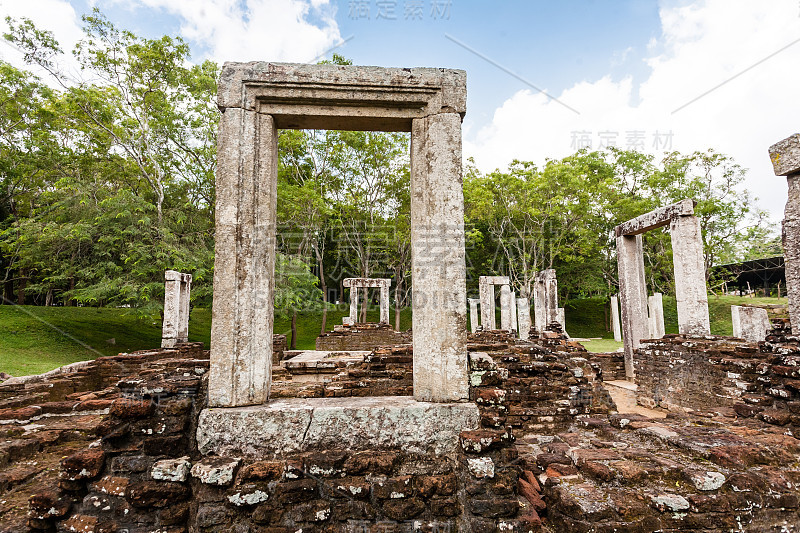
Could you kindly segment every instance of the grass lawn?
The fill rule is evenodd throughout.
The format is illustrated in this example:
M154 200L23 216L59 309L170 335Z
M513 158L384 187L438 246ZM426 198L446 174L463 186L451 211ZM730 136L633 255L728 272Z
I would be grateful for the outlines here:
M585 299L568 301L564 304L567 323L567 331L574 337L581 337L585 338L598 337L603 339L588 341L583 343L589 351L597 353L612 352L623 345L614 341L612 332L606 331L604 308L609 304L600 298ZM787 298L761 297L717 296L709 295L709 309L711 333L717 335L732 335L732 322L730 309L731 305L754 304L787 304ZM665 320L665 331L669 334L678 334L677 305L674 297L665 295L663 299Z
M0 305L0 371L16 376L45 372L63 365L100 356L160 347L161 322L139 318L133 311L126 309L75 307L45 307ZM613 341L613 336L605 327L605 310L607 303L600 298L565 301L567 331L574 337L587 338L598 337L602 340L587 341L585 345L591 352L612 352L622 345ZM786 303L786 298L715 297L711 295L709 301L712 334L732 335L730 306L745 303L769 304ZM297 349L313 349L321 325L321 314L298 314L297 325ZM191 312L189 340L210 343L211 313L209 309L195 308ZM666 333L677 333L677 314L675 298L664 296ZM331 309L328 314L327 330L332 330L348 312L348 305L340 305L338 309ZM276 317L274 332L289 336L291 325L290 317ZM405 309L401 314L401 329L411 328L411 309ZM369 310L368 321L377 321L379 316L377 308ZM394 309L390 314L390 322L394 324Z
M74 307L45 307L0 305L0 371L16 376L42 373L73 362L138 350L158 348L161 341L161 321L142 319L129 309ZM321 314L299 314L297 321L297 349L313 349L321 324ZM189 341L202 341L208 347L210 343L211 313L210 309L196 308L191 311L189 334ZM327 325L329 331L349 313L349 306L329 310ZM291 318L276 317L274 332L290 336ZM401 325L404 330L411 327L410 308L401 312ZM380 312L376 309L368 312L368 320L378 321ZM389 317L394 324L394 310Z

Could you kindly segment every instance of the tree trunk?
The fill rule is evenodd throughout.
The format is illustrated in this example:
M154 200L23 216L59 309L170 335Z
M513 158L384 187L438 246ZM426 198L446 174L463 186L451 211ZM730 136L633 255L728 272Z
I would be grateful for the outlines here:
M75 304L71 296L70 297L66 297L64 303L65 307L71 307ZM75 287L75 281L73 276L71 279L70 277L70 291L73 291Z
M25 290L27 283L26 273L24 270L20 270L19 274L20 274L17 297L17 305L24 305L25 301Z
M47 307L52 306L53 298L53 290L51 287L47 292L45 302L45 306Z
M296 344L297 330L296 326L297 314L296 309L293 313L291 321L291 331L290 350L296 350Z

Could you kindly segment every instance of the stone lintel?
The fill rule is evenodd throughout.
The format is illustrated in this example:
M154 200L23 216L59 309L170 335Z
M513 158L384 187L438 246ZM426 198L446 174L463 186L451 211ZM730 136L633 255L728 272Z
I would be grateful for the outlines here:
M165 281L192 282L192 274L187 274L172 270L165 270Z
M463 117L466 111L466 73L462 70L434 68L393 68L347 65L319 65L261 62L225 63L221 73L218 92L218 105L222 110L236 107L256 111L274 116L278 128L296 129L301 128L388 131L411 131L411 120L441 113L458 113Z
M410 453L451 454L459 448L459 432L478 428L480 418L477 406L472 403L437 403L419 402L410 397L349 397L345 398L319 398L274 400L264 405L244 407L204 409L200 414L197 431L198 447L202 454L233 457L265 458L313 450L349 450L353 451L395 449Z
M479 276L479 284L494 285L510 285L510 278L507 276Z
M775 176L787 176L795 174L800 174L800 134L795 134L773 145L769 149L769 153L774 169Z
M389 287L391 284L391 279L385 278L347 278L343 280L343 286L351 288L376 288Z
M689 216L694 214L694 207L696 203L694 200L688 198L676 203L665 207L659 208L618 225L615 229L616 238L625 235L638 235L654 229L668 225L673 219L679 216Z

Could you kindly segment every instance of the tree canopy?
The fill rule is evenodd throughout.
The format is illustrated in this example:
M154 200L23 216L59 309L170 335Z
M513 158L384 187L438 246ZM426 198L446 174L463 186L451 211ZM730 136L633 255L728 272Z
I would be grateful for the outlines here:
M218 66L208 61L193 65L189 48L179 37L148 39L117 28L97 10L84 17L84 37L72 52L81 69L79 78L58 68L61 49L49 33L38 30L29 20L8 20L7 38L50 77L44 80L0 60L0 264L5 300L42 304L127 306L148 314L159 312L162 301L164 269L186 271L194 275L192 302L198 305L210 304L214 253L215 160L218 113L215 103ZM530 296L535 272L555 267L564 296L608 295L617 289L613 226L637 215L687 197L695 198L702 227L707 272L717 264L780 254L780 244L771 225L743 185L745 171L729 157L711 150L689 154L669 153L660 159L637 151L611 148L603 151L584 151L539 165L525 160L513 161L507 169L484 172L468 161L464 173L465 215L469 289L476 292L479 275L508 274L519 293ZM294 313L299 308L326 309L329 298L341 298L344 277L393 277L397 307L410 305L409 135L371 132L283 130L279 134L278 243L276 313ZM647 278L654 289L669 292L672 286L670 241L663 232L654 232L646 237Z

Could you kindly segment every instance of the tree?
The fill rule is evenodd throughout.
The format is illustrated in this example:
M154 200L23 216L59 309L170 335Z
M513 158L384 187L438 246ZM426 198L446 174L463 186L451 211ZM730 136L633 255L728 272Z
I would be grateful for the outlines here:
M54 65L61 50L50 34L36 29L30 20L9 21L10 31L6 36L25 52L25 59L46 69L61 86L57 112L62 125L63 150L68 154L55 165L60 179L40 188L35 218L18 222L2 234L5 251L26 243L24 263L37 270L40 282L27 287L32 293L69 279L64 295L85 303L127 305L154 311L163 289L163 271L168 268L193 271L195 283L194 298L210 296L210 276L213 260L213 219L216 123L218 114L214 104L218 68L210 62L188 67L189 48L178 38L143 39L114 27L96 10L83 18L85 37L76 47L75 55L88 79L73 79ZM48 262L55 254L64 259L56 264Z

